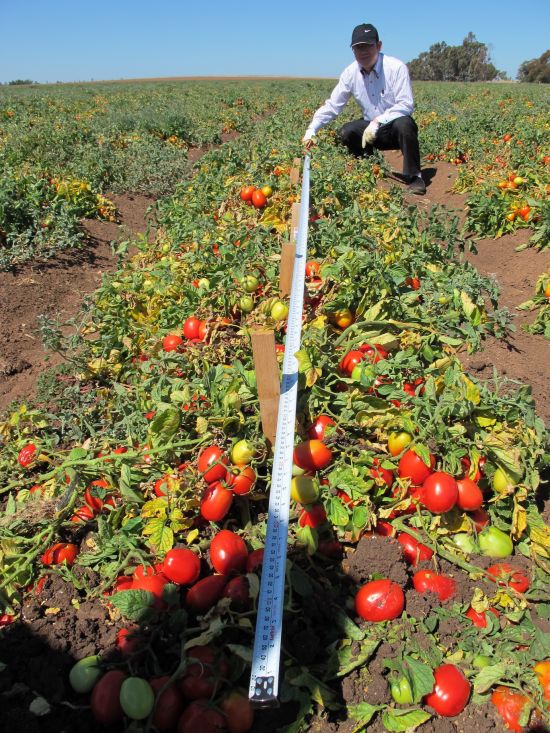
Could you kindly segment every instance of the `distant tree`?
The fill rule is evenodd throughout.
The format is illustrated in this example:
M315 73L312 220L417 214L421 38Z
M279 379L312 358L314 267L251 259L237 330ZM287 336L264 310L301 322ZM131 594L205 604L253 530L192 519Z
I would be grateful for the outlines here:
M487 45L477 40L474 34L470 31L460 46L450 46L443 42L433 44L427 52L423 52L415 59L409 62L409 70L412 78L418 80L447 81L488 81L498 78L506 78L506 74L496 69L490 60Z
M542 54L539 58L523 62L519 68L517 77L519 81L524 82L546 83L550 83L550 49Z
M8 82L8 85L27 85L37 83L32 80L26 79L27 80L20 79L16 79L18 80L13 80Z

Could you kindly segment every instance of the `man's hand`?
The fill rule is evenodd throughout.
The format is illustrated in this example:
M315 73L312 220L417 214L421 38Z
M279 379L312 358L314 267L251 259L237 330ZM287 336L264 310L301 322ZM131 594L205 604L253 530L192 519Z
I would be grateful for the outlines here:
M308 138L306 140L305 136L302 141L306 150L310 150L316 143L315 139L314 137Z
M364 131L362 138L362 147L364 148L368 145L374 143L379 127L380 127L380 123L374 120L369 123L369 124Z

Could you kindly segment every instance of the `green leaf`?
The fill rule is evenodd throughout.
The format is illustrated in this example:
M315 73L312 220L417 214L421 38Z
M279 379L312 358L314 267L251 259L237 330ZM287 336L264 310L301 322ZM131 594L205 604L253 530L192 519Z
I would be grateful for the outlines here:
M432 668L428 665L410 656L404 656L404 671L408 679L412 689L413 697L413 702L417 703L421 701L424 696L432 692L434 688L435 682Z
M302 349L293 354L297 360L299 374L304 374L307 387L312 387L315 383L322 373L322 369L316 366L313 361L311 353L307 349Z
M174 407L169 407L156 415L150 426L149 432L155 444L165 444L173 437L180 427L181 421L181 415L180 410Z
M474 691L478 693L482 693L487 691L496 683L505 678L509 667L504 663L498 663L498 664L485 667L480 671L474 680Z
M310 580L307 574L303 570L293 563L290 573L290 580L293 590L302 597L310 597L313 593L313 588Z
M309 555L313 555L317 551L318 545L318 536L317 531L306 525L303 527L299 527L296 531L296 535L298 542L306 547Z
M354 527L358 529L365 527L368 521L368 513L366 507L354 507L352 517L352 522Z
M382 706L377 706L365 702L346 706L348 718L352 718L358 722L351 729L350 733L360 733L376 713L384 707Z
M340 498L336 497L331 497L324 503L327 511L327 516L333 525L344 527L349 523L350 518L349 513Z
M382 714L382 722L387 731L394 732L404 732L413 730L431 718L431 714L427 711L418 709L400 710L392 708L387 708Z
M119 487L122 496L126 501L141 504L144 502L144 497L137 493L131 488L132 480L131 468L126 464L122 464Z
M88 451L81 447L75 447L69 452L68 460L72 461L76 461L81 460L87 457Z
M142 590L125 590L118 592L111 596L110 601L121 613L125 617L137 622L145 620L150 614L155 598L151 592Z
M359 649L354 645L347 643L343 645L335 651L327 666L331 670L329 679L345 676L355 669L364 665L372 655L380 643L380 640L375 640L368 638L359 642Z

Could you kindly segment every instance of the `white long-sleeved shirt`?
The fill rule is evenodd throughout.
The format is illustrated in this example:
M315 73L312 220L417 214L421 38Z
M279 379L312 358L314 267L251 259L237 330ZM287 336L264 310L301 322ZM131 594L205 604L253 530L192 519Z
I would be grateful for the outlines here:
M320 129L338 116L352 95L363 111L364 120L371 121L376 117L381 125L386 124L401 116L411 116L414 109L412 90L408 68L403 62L396 58L380 53L371 73L366 72L356 60L344 69L331 95L321 107L316 111L303 139L309 139Z

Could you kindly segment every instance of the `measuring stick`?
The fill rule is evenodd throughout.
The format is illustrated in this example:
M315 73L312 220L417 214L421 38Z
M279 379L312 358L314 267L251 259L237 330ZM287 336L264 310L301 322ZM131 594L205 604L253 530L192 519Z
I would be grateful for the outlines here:
M259 707L270 707L278 705L279 672L281 649L281 641L289 515L298 383L298 363L294 355L300 348L306 260L309 207L309 179L310 159L308 155L304 159L300 212L286 336L271 484L268 512L267 531L262 571L249 693L250 701Z

